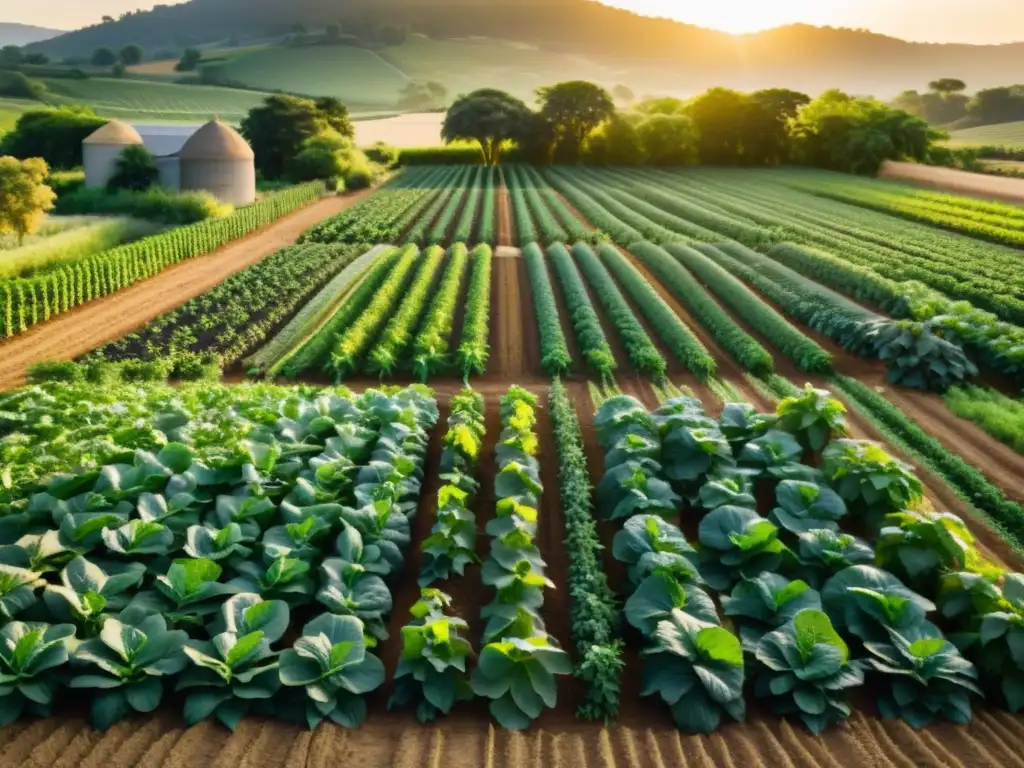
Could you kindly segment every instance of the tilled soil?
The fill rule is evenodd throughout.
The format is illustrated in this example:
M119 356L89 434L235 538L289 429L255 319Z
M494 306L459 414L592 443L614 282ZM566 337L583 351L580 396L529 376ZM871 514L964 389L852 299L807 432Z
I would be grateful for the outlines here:
M1024 179L1014 178L967 172L959 170L911 163L886 161L883 165L879 177L914 183L944 191L990 199L995 199L1017 204L1024 204Z
M502 184L494 189L497 196L496 214L497 218L497 246L514 246L515 244L510 197L507 188Z
M295 242L300 235L318 222L337 214L368 196L373 190L366 190L355 194L326 198L283 218L259 231L225 246L210 254L181 262L150 278L109 296L95 300L36 327L28 332L0 344L0 392L24 384L26 369L37 362L72 359L128 334L162 314L211 289L232 275Z

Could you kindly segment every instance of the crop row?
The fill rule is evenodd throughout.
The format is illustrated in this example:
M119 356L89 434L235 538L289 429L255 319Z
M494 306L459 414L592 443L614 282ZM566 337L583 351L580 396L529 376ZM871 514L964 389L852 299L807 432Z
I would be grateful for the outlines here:
M445 231L461 208L461 200L465 187L473 172L473 168L468 166L463 168L457 168L438 188L428 206L405 219L404 223L408 225L405 237L405 242L414 243L420 246L433 243L437 232L435 224L441 222ZM443 231L440 237L443 241Z
M548 249L547 255L553 267L565 301L569 319L574 329L581 353L588 364L602 379L611 379L617 367L617 363L609 345L596 311L591 301L585 284L568 250L562 244L555 244Z
M93 726L102 731L131 713L154 711L171 691L184 691L184 720L190 725L210 718L233 730L247 714L290 718L312 729L326 719L355 728L367 717L364 695L385 683L384 665L369 649L387 636L384 620L393 604L389 585L399 575L409 542L409 517L416 509L429 428L438 420L436 403L421 390L305 393L274 387L226 387L215 385L185 389L124 387L114 391L56 386L14 395L4 408L60 413L64 407L90 405L101 420L126 420L132 429L112 432L107 444L92 437L67 445L85 447L102 468L67 485L62 477L33 481L18 467L14 501L20 506L30 495L44 503L29 515L7 518L0 563L4 576L4 612L0 632L6 652L0 655L0 674L18 683L0 688L0 719L5 725L25 713L47 715L58 700L88 701ZM67 452L55 463L67 472L74 458ZM284 445L303 445L280 462ZM52 431L36 448L45 457ZM244 414L259 414L259 429Z
M555 221L549 225L551 235L565 232L564 242L573 242L588 241L594 239L592 232L565 204L555 191L551 188L540 173L533 166L522 166L521 169L532 209L548 210ZM553 238L548 244L554 242Z
M416 376L424 381L434 372L450 364L449 352L456 316L456 310L469 261L469 254L465 245L461 243L451 246L448 265L435 292L422 326L413 343L413 369Z
M324 190L323 183L313 183L289 189L237 210L228 216L174 229L89 257L65 263L36 276L0 280L0 337L11 337L51 318L65 313L94 299L111 294L162 271L173 264L208 253L231 241L236 240L320 198Z
M222 364L230 365L265 341L269 333L301 306L307 297L359 256L365 250L359 246L314 244L289 247L234 275L210 291L155 319L142 328L91 353L89 359L158 361L171 359L177 368L199 355L215 355Z
M539 241L538 227L534 220L522 183L519 177L520 170L515 166L511 166L503 170L503 177L508 190L514 224L516 232L516 240L521 248Z
M471 255L471 271L460 343L456 353L457 365L466 381L473 374L481 375L485 373L489 354L492 261L493 255L489 245L478 245Z
M561 324L556 300L549 276L543 251L537 243L531 243L523 249L523 258L525 262L532 293L535 318L538 324L541 350L541 364L550 375L557 376L567 372L572 364L572 360Z

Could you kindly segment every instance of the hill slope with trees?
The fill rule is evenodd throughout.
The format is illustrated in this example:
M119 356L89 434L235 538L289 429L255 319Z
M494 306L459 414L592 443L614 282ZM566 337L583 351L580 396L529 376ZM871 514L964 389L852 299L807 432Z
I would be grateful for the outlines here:
M734 36L668 20L646 17L588 0L344 0L290 0L194 0L180 5L162 6L82 29L31 47L54 57L89 57L98 46L118 47L139 42L146 50L175 49L222 40L287 34L299 27L320 29L339 24L346 35L378 44L398 44L410 30L437 38L494 37L626 65L636 74L631 79L649 89L697 90L716 83L746 89L777 83L813 92L835 87L887 96L929 81L942 72L954 72L977 87L1004 84L1007 76L1024 56L1024 43L996 46L917 44L863 31L793 25L750 35Z

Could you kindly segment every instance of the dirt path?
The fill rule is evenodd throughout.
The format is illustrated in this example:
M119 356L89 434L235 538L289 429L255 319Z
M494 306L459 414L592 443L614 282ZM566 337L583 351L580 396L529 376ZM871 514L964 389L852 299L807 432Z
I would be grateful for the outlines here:
M344 210L373 193L370 189L352 195L326 198L279 220L259 231L225 246L210 254L181 262L150 278L109 296L98 299L0 344L0 392L23 384L25 371L32 364L43 361L72 359L129 333L162 314L211 289L232 275L295 242L300 235L315 224Z
M502 182L495 190L497 197L496 211L497 219L497 246L515 246L510 197L507 189Z
M995 199L1017 204L1024 204L1024 179L1004 177L912 163L894 162L889 161L884 164L878 177L905 182L909 182L953 193L989 199Z
M525 271L525 262L520 258L494 258L493 263L493 286L490 328L490 342L491 352L486 379L515 383L517 379L529 375L535 362L539 365L539 345L538 330L534 321L529 299L529 286Z

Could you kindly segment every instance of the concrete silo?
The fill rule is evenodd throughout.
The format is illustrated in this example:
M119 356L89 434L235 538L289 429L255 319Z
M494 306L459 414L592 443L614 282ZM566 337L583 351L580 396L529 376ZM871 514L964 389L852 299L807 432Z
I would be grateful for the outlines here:
M208 191L222 201L236 205L248 205L256 200L256 176L253 151L246 141L232 128L215 119L202 127L190 137L178 154L180 162L180 187L182 191L203 190Z
M87 137L83 142L83 162L85 174L85 186L91 188L104 188L115 171L116 162L126 147L136 145L143 145L143 139L135 129L126 123L116 120L112 120Z

